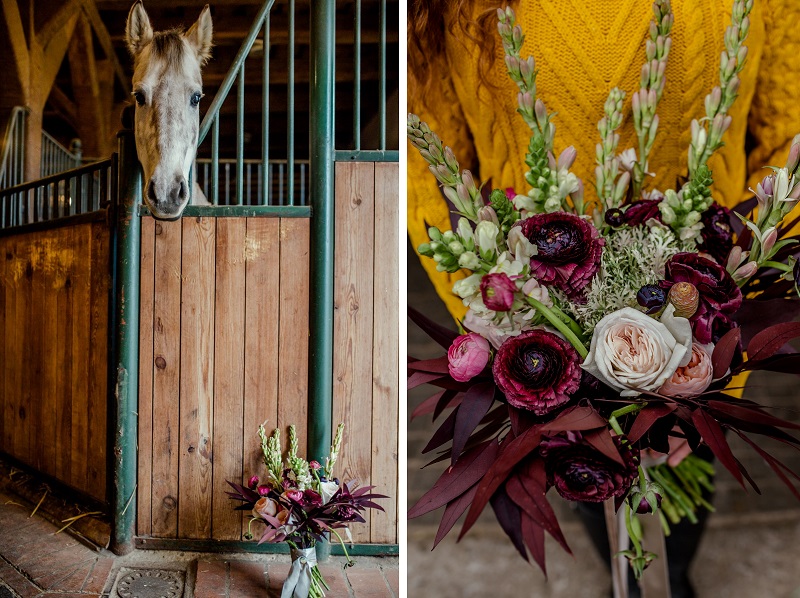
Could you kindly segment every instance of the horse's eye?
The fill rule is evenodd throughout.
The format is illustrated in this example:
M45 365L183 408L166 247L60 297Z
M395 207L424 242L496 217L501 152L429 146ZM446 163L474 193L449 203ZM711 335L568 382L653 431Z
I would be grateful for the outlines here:
M133 93L133 95L135 100L139 106L143 106L145 103L145 98L144 94L140 91L137 91Z
M194 107L198 106L200 102L202 95L201 93L197 92L196 92L191 96L190 101L191 105Z

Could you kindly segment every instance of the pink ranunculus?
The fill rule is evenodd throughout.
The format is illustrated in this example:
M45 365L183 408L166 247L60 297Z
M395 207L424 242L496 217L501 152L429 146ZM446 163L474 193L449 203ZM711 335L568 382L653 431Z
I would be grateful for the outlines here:
M492 274L487 274L481 279L480 288L481 293L484 304L490 310L501 312L505 312L510 310L514 301L514 295L517 289L515 283L504 273L494 273Z
M315 460L313 460L309 462L309 468L312 470L317 470L321 469L321 466L319 462Z
M289 490L285 492L284 491L283 496L288 499L299 504L302 504L304 496L303 492L299 490Z
M255 475L249 479L248 483L248 487L251 489L255 490L259 483L259 477Z
M465 382L477 375L486 367L490 356L490 346L488 341L478 333L470 333L465 335L458 336L453 342L448 351L448 368L451 376L457 381Z
M713 380L713 369L711 357L704 347L693 342L691 359L686 366L678 368L669 380L659 390L660 394L673 397L689 397L699 395L706 390Z
M265 496L269 494L270 490L269 486L265 485L260 485L258 486L257 486L256 490L260 496Z
M263 496L255 503L255 504L252 510L253 516L263 518L267 516L272 517L276 517L283 508L276 500Z

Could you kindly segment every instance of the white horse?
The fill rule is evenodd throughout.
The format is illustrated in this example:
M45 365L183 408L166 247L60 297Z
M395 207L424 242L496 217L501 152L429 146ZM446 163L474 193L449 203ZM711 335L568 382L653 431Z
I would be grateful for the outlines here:
M178 219L190 198L187 182L196 154L199 129L199 102L203 95L201 69L209 59L212 42L212 23L208 4L204 7L196 23L187 32L177 29L155 32L140 0L131 7L126 26L126 42L134 59L133 94L136 103L134 125L137 153L144 172L143 199L153 216L164 219ZM196 183L193 190L194 204L209 204Z

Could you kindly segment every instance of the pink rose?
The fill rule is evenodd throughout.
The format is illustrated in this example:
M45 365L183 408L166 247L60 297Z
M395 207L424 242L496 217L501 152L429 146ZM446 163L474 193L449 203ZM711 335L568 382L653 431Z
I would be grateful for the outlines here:
M713 368L711 358L707 350L697 343L693 343L691 359L686 366L677 368L674 374L659 390L661 395L687 397L696 396L705 391L711 383L713 378Z
M471 333L464 335L458 336L453 342L448 351L448 368L451 376L457 381L465 382L477 375L485 368L489 360L490 348L488 341L477 333Z
M255 504L252 510L252 513L254 517L266 518L267 516L272 517L276 517L283 507L274 499L266 497L261 497Z
M514 301L514 295L517 289L515 283L504 273L495 273L485 275L482 279L480 285L480 289L483 301L486 307L490 310L504 312L510 310Z

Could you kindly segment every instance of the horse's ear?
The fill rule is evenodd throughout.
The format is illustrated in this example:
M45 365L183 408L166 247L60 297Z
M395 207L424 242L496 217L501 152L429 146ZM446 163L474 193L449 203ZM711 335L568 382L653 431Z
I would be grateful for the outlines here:
M202 64L206 63L210 57L211 53L213 29L209 5L205 5L198 19L184 35L191 46L195 51Z
M132 55L135 56L140 52L143 47L152 41L153 37L153 30L148 16L141 1L139 0L132 7L129 13L126 26L126 43Z

